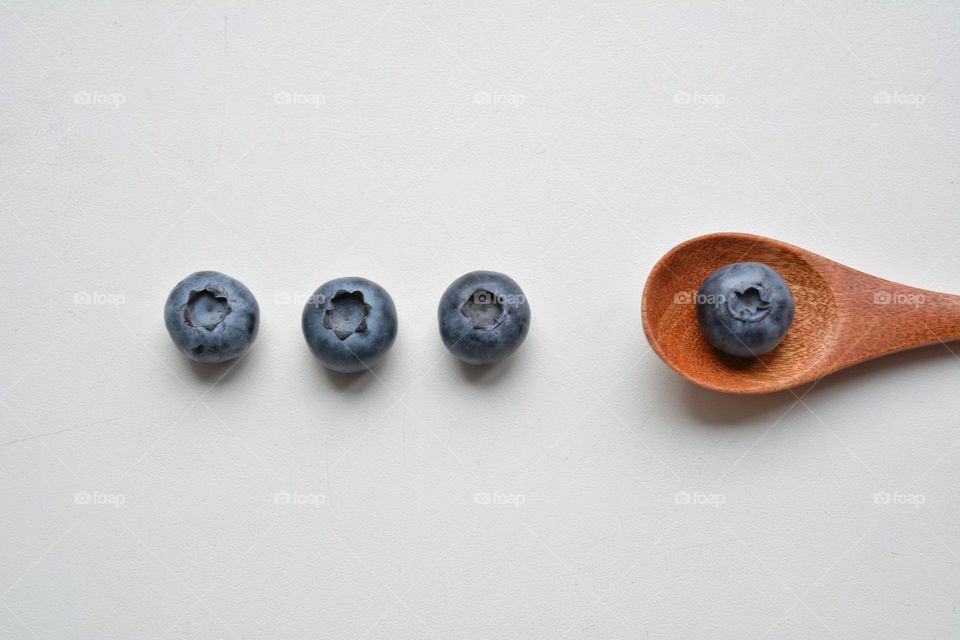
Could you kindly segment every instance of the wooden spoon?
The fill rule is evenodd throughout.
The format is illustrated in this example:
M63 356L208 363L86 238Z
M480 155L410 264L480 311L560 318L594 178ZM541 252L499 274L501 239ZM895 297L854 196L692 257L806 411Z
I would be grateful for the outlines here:
M643 291L642 316L646 337L658 355L683 377L704 387L728 393L747 394L774 392L810 382L846 367L879 356L924 345L960 339L960 296L909 287L866 274L795 246L761 236L738 233L717 233L690 239L671 250L654 266ZM773 351L756 358L740 358L723 354L711 347L700 332L695 309L695 295L702 281L714 270L726 264L744 261L764 262L778 271L789 285L796 300L795 320L784 339Z

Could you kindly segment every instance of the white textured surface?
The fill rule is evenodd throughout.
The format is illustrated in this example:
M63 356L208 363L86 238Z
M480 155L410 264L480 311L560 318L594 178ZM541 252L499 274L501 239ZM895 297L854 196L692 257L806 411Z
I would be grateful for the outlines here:
M56 3L2 0L0 11L0 153L3 325L0 388L0 630L1 638L518 638L953 638L960 637L959 360L942 346L884 359L826 379L803 396L727 397L692 388L659 362L644 341L639 315L640 293L649 268L671 245L704 232L741 229L781 238L877 275L932 289L960 291L958 187L960 116L960 13L952 2L581 3L571 2L164 2ZM335 382L312 360L299 331L300 299L327 278L355 273L381 282L395 297L402 329L394 350L376 374L349 386ZM446 355L436 332L435 306L448 281L476 267L506 271L523 285L533 307L533 331L518 354L494 372L471 374ZM160 317L165 294L183 275L199 269L217 269L245 281L262 303L262 335L234 369L190 367L170 344ZM921 506L875 504L877 491L920 496ZM722 507L677 504L677 492L712 494ZM475 504L482 492L516 495L520 506ZM274 504L281 490L316 500L317 506ZM877 92L892 93L923 104L876 104ZM83 490L121 505L74 504Z

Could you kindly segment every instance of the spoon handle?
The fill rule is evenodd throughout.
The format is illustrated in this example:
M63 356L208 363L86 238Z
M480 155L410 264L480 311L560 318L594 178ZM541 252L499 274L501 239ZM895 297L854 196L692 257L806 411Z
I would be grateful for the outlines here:
M906 286L857 272L855 279L847 273L842 286L836 289L838 306L847 321L841 323L841 344L849 346L837 362L837 368L882 355L926 345L960 340L960 296L952 295ZM842 274L833 273L834 278Z

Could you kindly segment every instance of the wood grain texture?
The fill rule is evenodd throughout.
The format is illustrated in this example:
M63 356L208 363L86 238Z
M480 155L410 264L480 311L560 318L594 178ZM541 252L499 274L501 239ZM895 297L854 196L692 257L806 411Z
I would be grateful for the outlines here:
M924 345L960 339L960 297L902 285L866 274L795 246L765 237L739 233L717 233L690 239L671 250L653 267L643 291L642 315L645 334L652 347L665 362L688 380L707 388L730 393L746 394L774 392L810 382L840 369L879 356ZM778 271L789 285L796 300L796 319L779 347L758 358L747 359L724 355L709 345L700 332L696 316L695 295L702 281L714 270L726 264L743 261L764 262Z

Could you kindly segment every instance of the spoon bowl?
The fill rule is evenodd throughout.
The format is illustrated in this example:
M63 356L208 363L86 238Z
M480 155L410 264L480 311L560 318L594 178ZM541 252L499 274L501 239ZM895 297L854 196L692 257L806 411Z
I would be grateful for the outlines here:
M652 269L643 292L642 315L646 337L659 357L688 380L707 388L728 393L751 394L779 391L819 379L844 367L889 353L933 343L960 339L960 297L909 287L860 272L803 249L762 236L738 233L717 233L690 239L668 252ZM701 283L714 270L729 263L746 261L763 262L779 272L790 287L796 302L795 318L783 341L772 351L754 358L731 357L714 349L701 334L696 315L696 294Z

